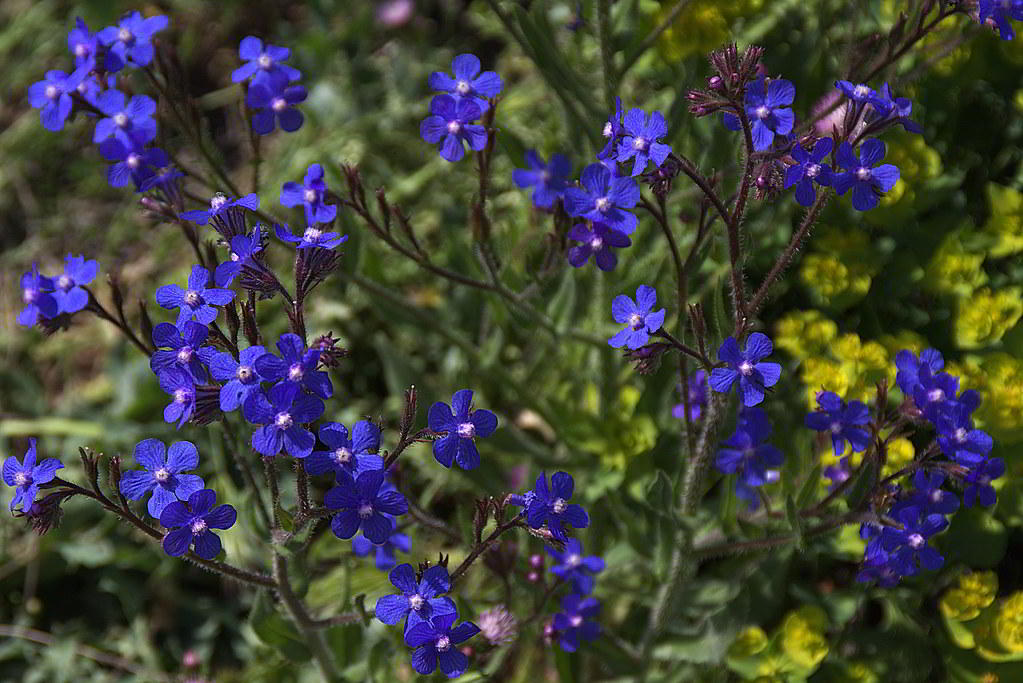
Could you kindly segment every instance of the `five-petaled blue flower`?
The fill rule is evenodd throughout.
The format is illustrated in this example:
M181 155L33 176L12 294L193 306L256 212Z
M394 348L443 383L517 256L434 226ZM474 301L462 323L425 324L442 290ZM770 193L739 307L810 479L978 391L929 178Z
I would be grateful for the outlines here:
M188 320L181 329L170 323L160 323L153 328L152 339L157 348L150 360L151 370L158 375L165 370L172 367L188 372L196 383L204 383L208 377L203 364L214 356L214 348L203 345L208 336L208 328L204 325Z
M237 512L233 506L226 504L214 507L216 495L212 489L202 489L191 494L187 502L177 501L172 502L163 509L160 518L161 525L171 530L164 538L162 544L165 551L168 555L175 557L185 554L193 543L195 554L204 559L211 560L220 553L222 546L221 539L210 529L227 529L234 525L237 518Z
M560 579L571 583L573 591L580 594L589 594L593 589L595 581L594 575L603 571L605 567L605 563L603 559L597 556L584 556L581 542L577 539L573 538L567 541L562 552L547 546L547 551L556 562L550 569Z
M965 490L964 488L963 502L967 507L971 507L977 502L986 507L993 505L996 501L996 493L994 487L990 484L994 480L1000 478L1005 472L1006 468L1003 459L997 458L986 458L970 468L964 479Z
M387 515L400 516L408 511L407 500L397 491L390 487L384 487L385 472L380 469L361 473L356 480L346 470L337 473L337 485L324 495L324 503L327 508L338 511L331 520L331 529L338 538L351 539L361 528L365 537L375 544L382 544L389 538L393 530L392 521Z
M858 157L847 141L840 145L837 155L837 164L846 171L832 176L832 184L838 194L843 195L851 188L853 207L861 212L876 207L880 196L892 189L900 177L899 169L893 164L878 164L884 158L886 151L884 143L876 138L869 138L862 143Z
M212 221L225 238L230 239L237 235L244 235L246 231L243 210L255 211L259 207L260 201L257 194L252 193L236 199L232 199L222 193L217 193L210 200L210 210L192 210L178 214L181 219L204 225Z
M225 412L232 411L243 405L251 397L259 393L261 377L255 366L255 361L267 353L262 345L254 345L241 351L237 361L229 352L217 352L210 361L209 367L214 379L224 383L220 389L219 400L221 410Z
M36 438L30 438L28 448L21 460L12 455L5 459L3 466L3 480L7 485L15 488L14 495L9 506L12 511L19 503L24 511L28 511L35 499L40 485L48 483L54 479L57 470L65 467L57 458L48 458L37 464L37 442Z
M970 416L972 412L971 406L958 403L938 412L936 424L938 434L937 440L945 455L956 460L960 464L971 467L988 456L993 447L993 438L982 430L975 429Z
M282 356L280 358L268 352L254 362L260 376L267 381L291 383L304 388L323 399L331 398L333 387L326 372L316 370L320 357L320 350L315 348L306 350L301 338L294 333L284 333L279 339L276 345Z
M760 408L742 408L736 430L731 437L723 442L715 460L715 466L722 472L728 474L737 474L736 487L736 494L749 503L750 508L756 508L759 500L754 490L776 480L778 473L774 470L782 464L784 457L780 450L766 442L773 430L766 413Z
M615 321L626 326L607 341L614 349L626 346L630 349L637 349L647 344L650 335L656 333L662 326L665 315L665 308L653 311L656 301L656 290L646 285L641 285L636 289L636 301L624 294L616 296L612 302L612 314Z
M159 15L144 19L138 10L124 16L116 26L107 27L98 32L97 36L100 42L107 48L105 63L106 71L117 72L129 64L139 67L147 66L153 59L154 51L151 41L154 34L166 28L169 22L167 16Z
M798 203L803 206L810 206L816 198L814 183L821 186L830 186L832 181L832 170L830 165L822 162L831 152L833 147L833 140L829 138L821 138L815 144L812 151L808 152L798 143L792 147L791 156L797 163L787 167L783 187L788 188L795 185L795 197Z
M881 531L881 546L888 555L888 563L900 576L912 576L918 573L918 565L928 570L937 570L943 565L944 559L939 552L928 544L928 539L946 528L948 524L947 518L939 514L923 514L921 508L910 506L900 510L893 516L902 525L902 529L886 526Z
M93 281L98 271L98 263L94 260L85 260L84 256L75 256L70 253L65 258L64 272L53 279L53 297L57 301L59 313L74 313L80 311L88 304L89 298L88 292L82 287Z
M19 325L28 326L35 325L41 315L44 319L49 319L59 314L59 306L53 292L54 288L52 279L40 274L37 265L33 263L31 270L23 274L20 281L22 292L22 300L26 307L19 314L18 319Z
M568 158L561 154L553 154L549 163L545 163L535 150L527 150L525 157L527 168L513 170L513 181L520 188L534 187L531 198L534 205L540 208L551 209L559 198L563 197L565 190L568 186L568 178L571 173L572 165Z
M641 197L637 183L630 177L618 177L604 165L598 163L587 166L581 177L582 188L570 187L566 189L564 198L566 211L573 216L580 216L592 221L605 224L628 235L634 231L638 223L636 216L624 209L635 207Z
M232 82L239 83L252 77L252 83L262 83L269 79L272 74L281 74L289 81L295 81L301 78L300 71L284 63L290 56L290 49L263 43L259 38L252 36L247 36L239 44L239 57L247 62L233 71L232 76Z
M108 167L107 178L111 187L124 187L131 181L139 191L145 191L147 182L155 176L158 170L169 165L169 158L163 150L154 147L144 148L139 144L135 143L126 144L114 136L103 141L99 146L100 153L107 161L114 162Z
M301 237L295 236L287 227L280 224L275 224L275 233L278 239L296 245L296 249L318 248L333 249L348 240L348 235L341 235L336 231L324 231L314 226L310 226L305 229Z
M830 433L835 456L841 456L848 440L853 452L862 452L868 447L870 438L869 432L863 426L869 423L869 412L866 405L858 401L850 401L847 406L838 395L829 391L822 391L817 394L816 398L819 409L806 415L805 423L808 428L818 431Z
M280 196L280 203L286 207L303 206L307 224L326 223L333 221L337 213L337 206L325 204L328 189L324 176L324 170L321 164L315 163L308 167L302 184L291 181L283 183Z
M220 287L224 287L230 284L242 271L245 266L253 266L253 257L263 249L262 242L262 233L258 227L249 235L236 235L230 241L230 255L229 260L219 264L214 271L214 281Z
M380 429L370 421L362 420L354 424L350 436L346 426L331 421L320 426L318 434L319 440L329 449L314 451L304 463L307 474L317 475L329 472L337 474L344 470L354 477L366 471L383 469L383 459L376 453L380 444Z
M617 257L612 249L629 247L631 243L630 238L621 232L601 223L591 223L592 229L581 223L573 226L567 234L567 239L582 243L570 248L568 252L568 262L575 267L580 267L587 263L591 255L595 255L595 263L601 270L608 271L613 270L617 263Z
M510 497L510 504L522 507L530 527L537 530L546 524L553 537L563 542L567 540L564 528L565 524L577 529L589 526L589 517L581 505L568 503L574 491L574 479L566 472L558 472L552 475L549 489L546 474L542 473L536 480L534 489L520 496L514 495Z
M667 124L662 114L658 111L652 112L648 118L641 108L633 108L625 115L624 122L625 133L619 143L616 158L619 163L635 158L631 175L636 176L644 172L649 161L653 161L656 168L660 167L671 153L671 146L657 141L667 134Z
M188 280L187 290L176 284L166 285L159 288L156 293L156 300L161 307L168 309L180 309L176 325L181 328L186 321L194 319L205 325L212 323L217 317L217 306L224 306L234 299L235 294L231 289L207 288L210 278L209 271L199 265L194 265Z
M733 385L738 381L740 397L743 405L748 407L757 405L763 401L767 388L774 386L780 378L781 366L777 363L761 361L773 352L773 344L765 334L757 332L750 335L746 343L746 351L741 351L736 340L730 336L723 341L718 353L719 359L727 363L728 367L713 369L709 381L710 385L715 391L724 393L730 391Z
M793 128L794 114L790 106L794 100L795 89L791 82L783 79L771 79L768 84L762 76L748 86L744 98L744 108L750 122L754 151L765 151L771 147L775 135L787 135ZM741 129L741 124L737 116L725 113L724 122L727 128L737 131Z
M299 385L291 382L282 382L270 388L268 392L255 392L243 405L244 416L250 423L264 425L255 431L251 439L251 444L254 450L266 456L276 456L283 448L294 458L305 458L311 453L315 444L315 436L301 425L312 422L321 416L325 405L316 397L300 393Z
M461 389L453 394L451 406L440 401L434 403L428 413L428 423L430 430L445 435L433 442L433 451L436 461L449 469L454 461L464 470L474 470L480 463L480 456L474 442L474 438L487 438L497 429L498 419L493 412L483 409L473 410L471 407L473 391L468 389Z
M76 17L75 27L70 30L67 36L68 51L74 56L76 68L85 65L92 67L98 50L99 44L97 35L91 32L88 26L81 17Z
M170 403L164 408L164 420L168 423L177 422L178 430L189 419L194 411L196 403L196 393L194 381L190 373L176 368L168 368L159 373L158 379L161 389L172 397Z
M856 107L860 108L876 99L879 96L877 92L865 84L854 84L847 80L836 80L835 87L843 93L847 98L853 102Z
M199 460L198 449L189 441L174 442L168 450L162 441L150 437L138 443L134 450L134 458L145 470L130 470L123 472L119 487L121 492L130 500L139 500L147 494L152 493L147 505L149 514L158 520L166 506L179 499L186 500L194 493L204 488L204 481L200 476L184 473L198 468Z
M375 609L376 618L386 625L393 625L405 618L405 633L417 624L442 614L456 614L455 603L449 598L441 596L450 590L450 579L447 569L442 566L432 566L423 572L421 580L416 581L416 572L410 564L402 564L394 568L389 574L390 581L401 593L386 595L378 599Z
M886 81L880 90L870 101L876 112L876 119L901 125L908 132L922 134L922 128L918 123L911 120L912 104L908 98L893 96L889 85Z
M459 101L449 95L439 95L430 102L430 115L422 121L420 129L422 139L431 144L441 143L439 149L441 157L450 162L455 162L463 158L465 153L463 142L467 142L471 150L478 151L483 150L487 142L487 134L483 125L473 124L482 115L482 111L473 99L463 99Z
M443 72L432 72L427 82L432 90L448 93L458 101L464 98L476 104L481 113L488 109L489 104L486 98L493 98L500 93L502 86L500 76L491 70L481 73L481 64L478 58L471 54L465 53L454 57L452 64L453 77Z
M294 107L307 99L307 89L300 85L289 85L288 77L282 72L270 72L265 79L256 80L250 85L246 99L247 105L254 110L252 114L252 128L257 134L264 135L271 133L278 124L285 132L293 132L299 129L304 121L304 114Z
M578 648L581 641L591 641L597 638L601 633L600 625L592 620L597 616L600 610L600 603L594 598L570 594L563 597L562 602L562 611L555 615L552 624L558 635L558 643L563 650L569 652L575 652Z
M392 530L391 534L383 544L374 544L363 536L357 536L351 540L353 554L358 557L364 557L374 552L374 565L378 570L385 571L396 565L395 552L400 551L406 554L410 552L410 537L396 530L396 523L392 517L388 516L391 521Z
M135 95L127 102L124 93L117 90L106 90L97 99L96 106L106 116L98 121L94 130L93 143L100 143L113 137L129 148L140 147L153 140L157 134L157 123L152 117L156 110L156 102L146 95Z
M442 672L449 678L457 678L468 669L468 657L456 646L479 633L480 628L471 622L464 622L453 628L452 627L458 616L455 612L434 616L430 621L419 622L405 633L405 645L416 648L411 655L411 662L414 669L422 675L430 674L439 666Z
M919 468L912 477L913 489L909 497L899 502L889 511L889 515L895 515L904 507L918 506L924 515L936 514L947 515L955 512L960 506L959 498L953 493L942 488L946 478L945 474L939 470L926 471Z
M60 131L72 110L72 99L71 94L82 81L89 69L89 65L85 64L69 74L59 70L51 70L46 72L44 80L35 83L28 88L28 98L31 106L40 110L40 119L43 126L50 131Z
M922 368L927 367L933 373L939 373L944 368L944 361L940 352L935 349L927 349L921 352L919 359L912 351L904 349L896 354L895 362L897 370L896 383L906 397L912 397L919 382L919 375Z

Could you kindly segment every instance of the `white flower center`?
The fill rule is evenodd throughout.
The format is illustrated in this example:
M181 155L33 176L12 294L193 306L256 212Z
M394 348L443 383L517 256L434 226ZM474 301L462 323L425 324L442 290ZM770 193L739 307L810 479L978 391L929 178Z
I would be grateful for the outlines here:
M940 489L936 489L931 492L930 498L933 503L937 503L941 501L943 493Z
M242 259L241 258L237 253L233 252L231 252L230 256L230 260L233 262L237 262Z
M447 123L447 129L448 133L454 135L458 134L461 128L460 122L456 120L452 120Z
M31 476L27 473L22 471L15 473L14 478L15 486L22 487L28 485L32 480Z
M907 542L909 546L914 549L918 549L925 544L925 540L921 534L917 533L913 533L908 536Z
M865 98L869 95L870 91L869 87L864 84L859 84L854 89L854 93L855 97L861 98Z
M476 431L475 425L471 422L465 422L459 424L457 427L457 433L460 438L474 438Z
M320 230L312 227L308 227L303 234L303 239L309 242L313 242L318 241L322 234Z
M274 97L271 102L271 109L274 111L279 113L287 109L288 105L287 101L281 97Z
M334 458L337 463L343 465L349 463L352 458L352 453L350 449L346 447L340 447L334 451Z
M192 534L195 535L199 534L203 532L207 529L207 524L205 520L200 517L192 522L190 526Z
M842 430L842 425L840 421L836 421L831 423L830 427L830 431L834 434L839 434Z
M127 115L123 112L119 112L112 117L114 122L118 127L123 128L127 126L129 119Z
M637 313L634 313L629 316L628 320L628 324L632 329L637 330L643 327L644 322L643 318L644 317Z
M598 251L603 247L603 241L601 237L595 235L590 241L591 250Z
M567 557L565 561L568 566L573 567L577 567L581 564L582 560L581 556L577 554L572 554Z
M738 371L743 375L749 377L753 372L753 365L747 360L743 360L738 366Z
M569 620L572 627L577 628L583 623L583 617L579 615L573 615Z
M77 43L75 47L74 53L76 57L83 58L89 54L89 50L87 45L82 43Z
M992 478L986 475L984 475L978 478L978 484L985 486L989 484Z
M934 388L927 393L927 398L929 402L939 402L944 400L945 396L944 391L939 388Z
M648 147L649 143L647 139L643 137L635 137L633 143L633 148L639 151L643 151Z
M296 363L289 368L288 375L289 380L295 382L299 381L303 378L304 372L300 364Z
M128 168L137 169L141 164L141 158L137 153L131 152L126 158L125 163L130 167Z
M871 168L860 166L856 171L856 176L858 180L862 181L866 181L870 180L871 176Z
M191 360L193 353L192 348L188 346L184 346L178 351L177 356L177 360L181 363L187 363Z
M174 395L174 402L180 404L186 403L189 398L189 393L186 389L183 388L175 390Z
M57 98L60 94L60 90L54 85L47 85L44 91L44 93L47 98L52 100Z
M360 518L366 519L372 515L374 511L373 506L369 503L364 503L359 507L357 512Z
M448 636L442 634L437 640L435 644L436 650L442 652L447 651L451 646L450 640Z
M304 201L307 203L313 203L317 201L318 195L317 190L309 188L305 190L304 195Z
M815 178L819 173L821 169L820 164L812 163L806 166L805 175L810 178Z
M288 429L293 425L294 421L290 413L284 412L276 414L275 421L275 425L280 429Z
M265 53L261 53L257 59L258 66L263 69L268 69L272 66L273 62L272 58Z
M159 469L155 471L153 475L156 480L157 481L162 483L168 481L170 477L170 471L164 467L160 467Z
M253 369L249 366L243 365L239 365L236 371L236 375L238 379L244 382L252 378L253 374Z
M765 105L762 105L756 109L755 113L758 119L763 120L767 119L770 116L771 112L770 108Z
M119 30L117 36L118 41L125 43L131 42L134 38L132 32L127 28L121 28Z
M612 203L609 197L606 196L598 198L595 202L595 208L600 212L606 212L612 207Z
M410 608L415 611L419 611L422 607L426 601L418 594L414 594L408 598L409 602Z
M604 126L602 133L603 137L611 137L613 133L613 128L612 124L609 120Z
M565 510L567 506L566 501L562 498L558 498L553 501L552 505L552 509L555 514L562 514Z
M74 286L74 281L70 277L63 273L57 280L57 284L58 288L64 291L68 290Z
M211 209L216 211L223 207L228 201L227 197L222 194L218 194L211 198L210 203Z
M962 443L966 442L967 436L967 431L964 427L959 427L954 433L954 437L957 442Z
M468 94L471 90L471 86L470 83L464 80L459 80L456 85L456 90L458 94L463 96Z
M23 290L23 302L27 304L33 303L37 297L39 293L37 289L31 288L27 288Z
M187 290L184 295L184 302L190 306L194 306L198 305L200 300L200 296L198 292L194 290Z

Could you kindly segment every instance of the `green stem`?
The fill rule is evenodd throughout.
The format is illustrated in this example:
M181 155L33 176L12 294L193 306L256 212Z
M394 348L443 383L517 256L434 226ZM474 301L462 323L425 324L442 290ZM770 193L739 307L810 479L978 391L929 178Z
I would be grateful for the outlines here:
M278 594L285 609L305 639L305 643L311 650L324 681L330 682L342 680L333 655L320 631L321 625L310 617L304 606L291 587L286 558L275 552L273 560L274 577L278 587Z

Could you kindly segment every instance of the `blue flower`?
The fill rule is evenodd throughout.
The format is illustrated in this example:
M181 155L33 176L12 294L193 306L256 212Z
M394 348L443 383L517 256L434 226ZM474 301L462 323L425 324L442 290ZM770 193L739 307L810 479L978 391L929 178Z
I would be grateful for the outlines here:
M660 167L672 151L670 146L657 141L667 134L667 124L662 114L658 111L652 112L648 118L641 108L633 108L625 115L624 122L625 133L618 145L616 160L623 163L631 159L635 159L631 175L636 176L644 172L649 161L653 161L656 168Z
M463 158L465 153L463 142L467 142L471 150L480 151L487 145L487 133L482 125L473 124L483 113L473 99L463 99L459 101L448 95L439 95L430 102L430 115L421 122L420 131L422 139L431 144L441 143L439 149L441 157L450 162L455 162Z
M475 438L487 438L497 429L498 419L493 412L483 409L473 410L471 406L473 394L472 390L462 389L453 394L451 407L446 403L438 401L431 406L428 413L428 425L431 430L445 436L433 442L433 451L436 461L449 469L454 461L464 470L473 470L480 464L480 457L474 442Z
M60 313L74 313L80 311L88 304L89 296L83 286L91 283L96 277L98 270L98 264L96 260L85 260L84 256L75 256L68 252L64 262L64 270L62 274L53 279L54 290L53 295L56 300Z
M161 440L150 438L139 442L134 448L134 458L145 470L131 470L123 472L119 487L121 492L130 500L139 500L147 494L152 493L146 508L152 517L159 519L166 506L179 499L186 500L195 492L205 487L203 479L197 475L183 473L198 468L199 454L193 443L186 441L175 442L167 449Z
M207 288L210 277L209 271L198 265L194 265L188 280L187 290L175 284L161 286L156 293L156 301L162 307L168 309L179 309L177 325L181 329L186 321L194 319L205 325L212 323L217 317L217 310L214 306L224 306L234 299L235 293L229 289Z
M978 17L981 23L993 25L997 30L1001 39L1006 41L1013 40L1015 36L1015 31L1009 20L1023 20L1023 0L978 0Z
M593 641L600 635L601 629L599 623L592 621L600 612L600 603L594 598L570 594L563 597L561 605L563 610L555 615L552 624L558 635L558 643L562 650L569 652L575 652L578 648L581 641Z
M608 340L608 344L616 349L626 345L629 349L637 349L647 344L650 335L656 333L662 326L665 315L665 308L653 311L656 301L656 290L646 285L641 285L636 289L636 301L624 294L616 296L612 303L612 316L617 323L626 325L625 327Z
M765 86L765 80L762 76L748 86L744 99L744 107L750 123L754 150L759 152L769 149L772 145L775 134L786 135L792 131L795 115L790 107L794 99L795 89L791 82L783 79L773 79ZM733 114L725 113L723 122L727 128L737 131L741 128L740 120Z
M926 471L921 469L915 472L912 481L914 489L907 498L892 506L889 515L896 516L901 509L908 507L918 507L924 516L933 514L948 515L953 513L960 507L960 501L955 494L942 488L946 478L945 474L938 470Z
M531 197L534 206L548 209L552 208L557 200L563 197L565 190L568 186L568 179L572 169L571 163L566 156L559 154L553 154L549 163L545 163L535 150L527 150L525 157L527 169L513 169L513 181L520 188L534 187Z
M932 373L928 367L924 366L920 370L918 377L918 383L914 388L913 399L916 406L931 423L936 423L940 414L944 411L958 405L964 406L969 414L980 404L979 394L973 390L967 390L957 397L959 378L944 372Z
M22 292L22 300L25 305L18 317L18 324L25 326L31 326L36 324L40 316L46 319L54 318L59 312L59 305L54 295L54 285L52 279L41 275L38 271L37 265L33 263L31 270L23 274L20 281Z
M501 91L502 83L499 75L492 71L481 72L481 64L478 58L468 53L456 56L452 62L453 77L443 72L434 72L429 76L428 83L431 89L449 94L457 101L465 99L476 104L482 114L490 107L487 98L496 97Z
M157 123L152 117L156 110L156 102L146 95L134 95L128 103L124 94L117 90L107 90L98 97L95 105L107 116L98 121L94 130L93 143L101 143L112 136L128 147L142 146L154 139L157 134Z
M385 474L381 469L361 473L356 480L346 471L337 472L337 485L325 494L324 503L327 508L338 511L331 520L331 529L338 538L350 539L361 529L366 538L374 544L381 544L387 541L393 530L392 521L387 515L400 516L408 511L407 501L399 492L390 487L383 487Z
M337 212L337 206L325 204L328 189L324 177L324 169L320 164L316 163L309 166L301 185L295 182L287 182L282 185L280 203L286 207L303 206L308 226L318 223L329 223L335 219Z
M602 160L609 159L614 156L615 149L618 139L621 135L622 125L623 110L620 98L616 96L615 101L615 111L609 115L608 119L602 131L602 136L607 139L604 147L597 155L597 160Z
M727 363L728 367L713 369L709 382L711 387L718 392L729 392L738 379L740 397L743 405L748 407L757 405L763 401L767 388L774 386L780 378L781 366L777 363L761 361L773 352L773 344L765 334L757 332L750 335L746 343L746 351L740 351L737 341L731 335L723 341L718 353L719 359Z
M151 41L154 34L166 28L169 22L167 16L159 15L143 19L138 10L124 16L117 25L105 28L98 32L97 36L100 42L108 48L105 63L106 70L110 72L118 72L127 65L140 67L148 65L153 59L154 51Z
M391 521L392 532L389 538L382 544L378 545L373 543L363 536L358 536L352 539L352 551L358 557L365 557L371 552L375 552L375 565L378 570L385 571L396 565L395 552L399 550L404 553L410 553L410 541L408 536L397 531L394 519L388 516Z
M308 474L317 475L331 472L337 476L342 470L355 477L366 471L383 469L383 459L376 453L380 444L380 429L371 422L363 420L354 423L350 437L346 427L342 424L331 422L323 424L318 431L319 441L326 445L328 450L314 451L305 462L305 468Z
M785 175L784 185L786 189L796 184L795 197L798 203L803 206L810 206L816 199L814 183L824 187L832 184L832 171L829 164L821 163L831 152L833 147L833 140L829 138L822 138L817 141L812 151L808 153L800 144L794 145L790 154L797 163L787 167Z
M573 538L567 541L562 552L549 547L545 548L557 564L551 566L551 572L561 579L571 583L573 591L580 594L589 594L593 589L595 581L594 575L603 571L605 567L604 560L597 556L584 556L581 542L577 539Z
M209 366L213 378L220 382L224 382L220 390L219 399L221 411L230 412L245 404L253 396L259 393L261 377L255 366L255 361L267 353L262 345L253 345L241 351L237 361L229 352L217 352L210 361Z
M301 78L300 71L284 63L290 56L290 49L263 43L259 38L252 36L246 36L239 44L239 57L247 62L233 71L232 76L232 82L239 83L251 78L253 84L267 81L275 74L281 74L289 81L295 81Z
M281 354L280 358L268 352L254 362L260 376L265 380L274 382L281 381L303 387L321 398L326 399L331 397L333 388L327 373L316 369L320 358L320 349L306 349L300 337L292 333L284 333L276 345Z
M348 235L341 235L337 231L326 232L313 226L307 227L300 238L296 236L288 230L286 226L275 224L275 234L280 240L297 245L295 249L317 248L333 249L348 240Z
M480 629L473 622L464 622L452 628L459 615L455 613L436 615L428 622L420 622L405 633L405 645L416 648L411 655L411 664L418 673L425 675L432 673L438 666L447 678L457 678L468 669L468 657L456 646L479 633Z
M75 26L67 35L67 41L68 49L74 57L76 68L86 64L91 71L99 47L97 35L91 32L87 25L81 17L76 17Z
M207 381L207 374L203 364L213 358L215 351L211 346L202 346L208 336L208 328L204 325L187 320L181 329L170 323L161 323L153 328L152 339L156 349L150 360L151 370L158 375L168 368L175 368L189 373L196 384Z
M194 543L195 554L204 559L211 560L221 552L222 544L219 538L211 529L228 529L236 523L237 513L234 507L226 504L215 507L216 495L212 489L203 489L193 493L189 496L187 504L181 501L170 502L163 510L160 517L160 524L171 530L164 538L162 544L165 551L169 556L177 557L186 553Z
M851 188L853 207L861 212L875 207L882 195L892 189L900 177L899 169L891 164L878 164L884 158L886 151L884 143L875 138L870 138L862 143L858 157L847 141L840 145L837 155L837 162L846 172L833 174L832 184L838 194L843 195Z
M888 555L887 561L890 567L900 576L912 576L918 573L919 567L933 571L938 569L944 564L944 559L939 552L928 544L928 539L946 528L949 522L941 514L924 514L920 507L910 506L900 510L894 516L901 525L902 529L886 526L881 531L881 546Z
M169 166L169 158L164 151L158 148L143 149L139 143L126 144L117 138L112 137L103 141L99 146L100 154L108 161L113 162L106 173L110 187L124 187L131 181L139 192L148 189L147 184L157 173L159 169ZM182 173L174 171L179 178Z
M878 93L866 84L854 84L846 80L836 80L835 87L843 93L847 98L853 102L858 111L865 105L872 102L878 98Z
M72 110L72 98L71 94L84 79L89 69L87 64L80 67L70 74L57 70L46 71L45 79L31 85L28 90L28 98L31 106L40 110L40 119L43 126L50 131L60 131Z
M921 352L919 359L913 352L903 349L896 354L895 362L897 370L896 383L906 397L911 397L919 383L919 375L922 368L927 367L933 373L937 373L943 369L944 363L941 353L934 349L927 349Z
M613 270L617 263L617 257L611 249L628 247L632 244L630 238L621 232L600 223L592 223L592 229L588 228L585 224L581 223L573 226L567 234L567 239L583 243L568 250L568 262L575 267L580 267L587 263L591 255L595 254L595 263L601 270L608 271Z
M635 230L638 220L635 215L625 210L636 206L640 197L639 187L631 177L618 177L601 163L588 165L581 176L582 188L570 187L566 189L564 199L566 211L573 216L580 216L594 222L601 223L629 235Z
M1001 458L986 458L969 468L964 480L965 487L963 501L967 507L971 507L977 502L986 507L993 505L996 501L996 492L990 482L1003 476L1006 470L1004 462Z
M257 134L264 135L271 133L278 124L285 132L293 132L299 129L304 121L304 116L295 106L307 98L306 88L300 85L288 86L288 77L280 72L268 74L266 78L255 81L250 85L246 99L247 106L254 110L252 114L252 128Z
M912 102L907 98L893 96L888 83L886 81L882 86L881 91L876 94L869 100L876 113L872 118L872 124L879 122L883 124L895 124L902 125L907 132L922 134L922 127L917 123L909 119L912 112Z
M265 456L276 456L283 448L294 458L305 458L311 453L315 444L315 438L311 432L300 426L312 422L320 417L324 410L324 403L315 397L299 393L299 384L283 382L272 387L266 394L255 391L243 405L244 416L250 423L264 425L256 430L251 439L252 448Z
M178 430L191 417L196 405L196 392L193 378L189 373L175 368L169 368L158 374L158 379L161 389L172 397L170 403L164 408L164 420L168 423L177 422Z
M405 633L420 622L427 622L435 616L457 613L454 602L449 598L441 596L450 590L450 580L447 569L442 566L432 566L423 572L421 580L416 581L416 572L410 564L402 564L394 568L389 574L390 581L400 592L396 594L386 595L378 599L375 609L375 614L378 620L387 625L394 625L405 618Z
M697 370L689 377L688 384L688 399L690 411L689 416L690 421L694 422L700 419L706 406L708 394L708 384L706 372L702 370ZM674 418L681 419L685 419L685 403L679 403L674 406L672 413Z
M565 524L577 529L589 527L589 517L581 505L567 503L573 494L574 486L573 478L565 472L558 472L551 476L550 488L548 488L546 473L543 473L537 478L534 489L521 496L516 495L511 497L510 504L522 507L530 527L538 530L546 523L553 537L564 542L568 539L564 529Z
M254 256L262 250L262 234L258 227L249 235L237 235L230 239L230 255L229 260L219 264L214 271L214 281L220 287L226 287L242 272L243 268L254 264Z
M845 449L845 441L849 442L853 452L863 452L869 444L870 438L869 432L861 427L869 423L869 412L866 405L858 401L851 401L847 406L838 395L829 391L820 391L816 397L819 410L805 416L805 423L808 428L818 431L830 432L835 456L841 456Z
M237 199L232 199L222 193L217 193L210 199L210 210L192 210L178 214L181 219L197 223L199 225L206 225L209 221L224 238L230 241L236 236L247 234L244 214L245 210L255 211L259 207L260 201L258 196L253 193Z
M972 466L985 458L993 448L993 439L986 432L974 428L970 415L972 411L971 406L957 403L938 413L936 423L938 433L937 440L945 455L965 466Z
M37 439L30 438L28 448L21 460L12 455L5 459L3 466L3 480L7 485L15 488L14 494L9 507L11 511L20 504L23 511L28 511L34 502L40 485L51 482L56 475L57 471L65 466L56 458L47 458L37 465Z
M777 479L775 468L780 467L784 460L783 454L776 447L766 442L772 431L772 427L766 414L761 408L742 408L736 431L724 442L715 459L715 466L722 472L728 474L737 474L736 493L750 504L750 508L757 508L758 498L754 490Z

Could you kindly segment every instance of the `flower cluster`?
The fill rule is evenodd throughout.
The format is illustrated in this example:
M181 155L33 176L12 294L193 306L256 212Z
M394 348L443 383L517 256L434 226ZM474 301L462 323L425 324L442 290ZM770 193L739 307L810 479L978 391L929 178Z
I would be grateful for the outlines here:
M84 287L94 280L98 272L98 263L94 260L87 260L82 256L75 256L70 253L65 257L63 273L54 277L48 277L40 274L36 265L32 266L31 270L23 274L20 280L23 308L18 317L19 325L32 326L43 320L51 320L62 315L71 315L84 309L89 303L89 293Z
M295 106L306 99L307 92L304 86L294 84L301 78L301 72L284 62L291 56L288 48L265 44L258 37L246 36L239 45L239 56L245 63L232 73L232 82L247 84L246 105L252 110L251 117L252 130L261 135L269 134L278 126L284 131L293 132L299 129L304 121L304 116Z
M441 157L450 162L456 162L463 158L465 153L464 143L468 144L470 149L476 151L483 150L487 143L487 132L483 125L475 124L492 105L493 99L501 92L502 84L500 76L492 71L481 72L482 67L478 58L471 54L462 54L455 57L452 63L453 76L442 72L433 72L428 79L432 90L443 93L435 96L430 103L430 115L421 122L420 133L423 140L431 144L438 144Z

